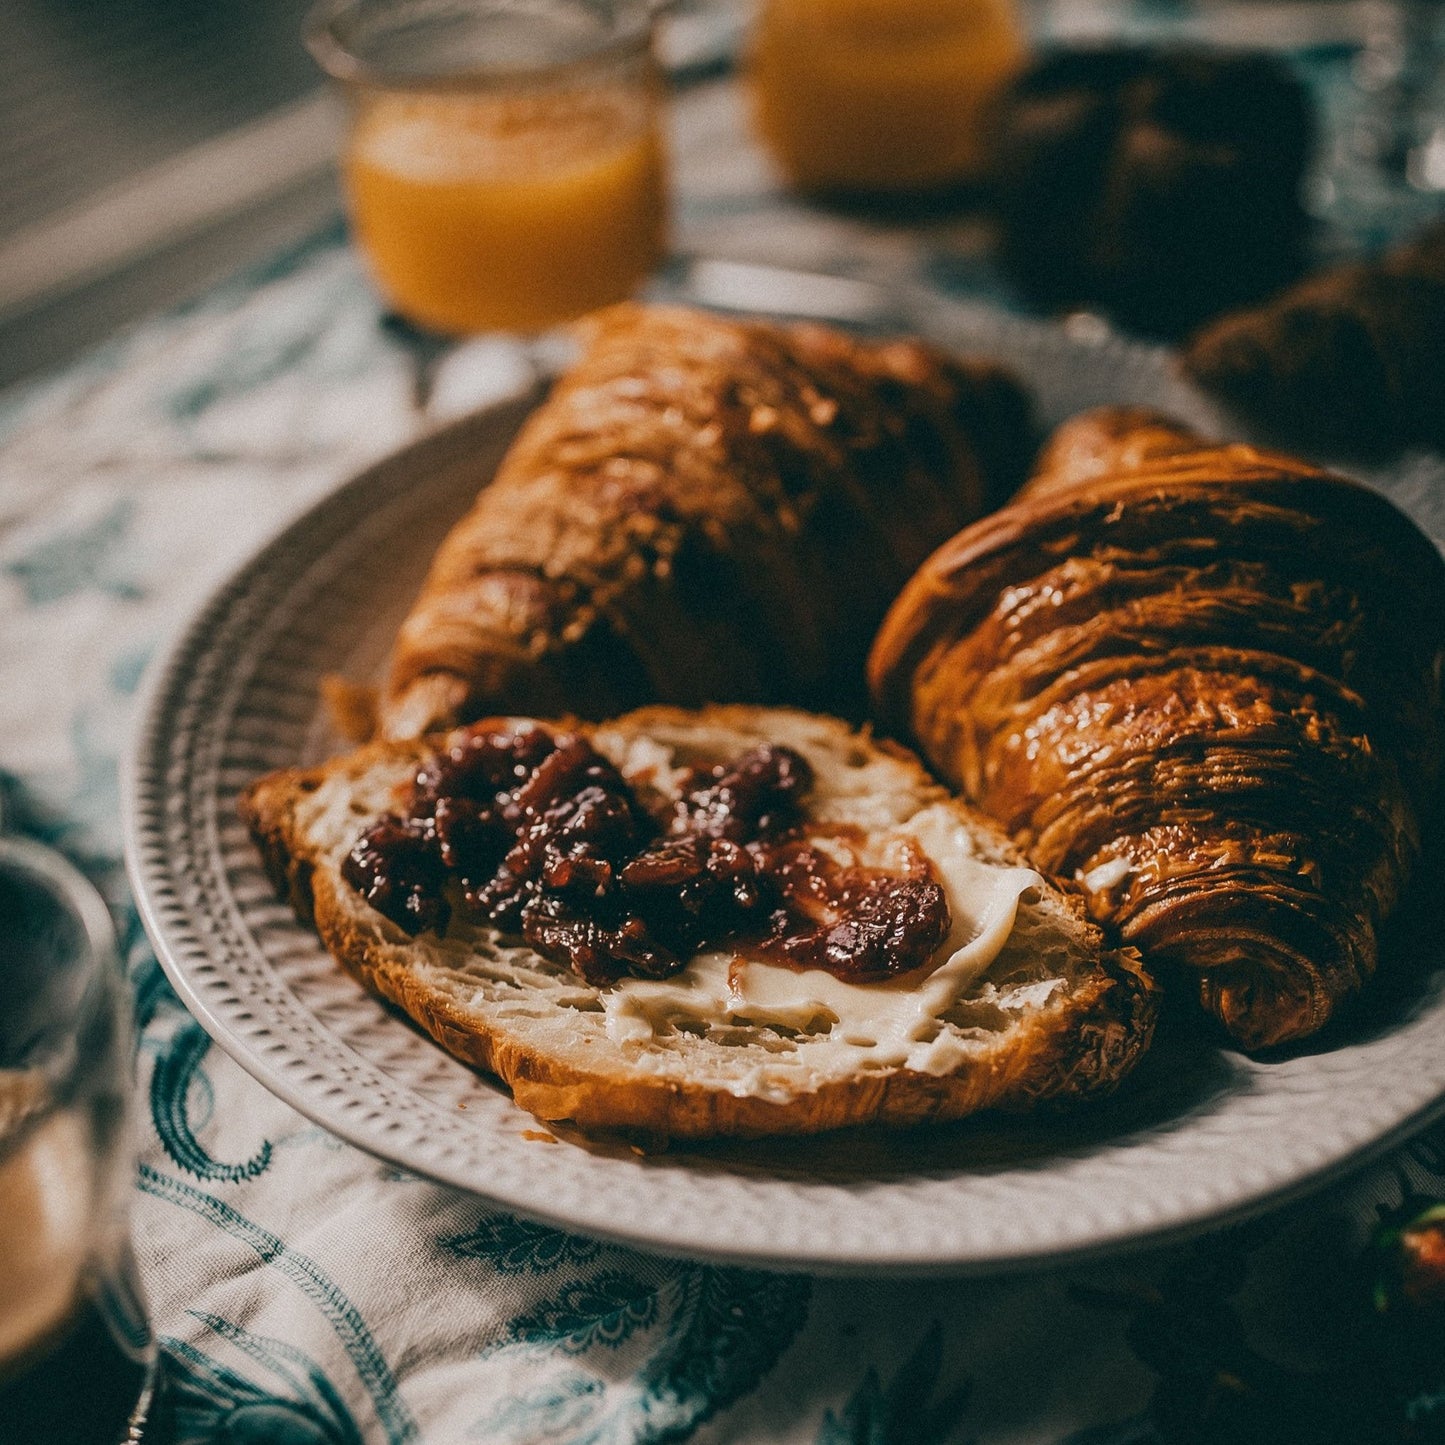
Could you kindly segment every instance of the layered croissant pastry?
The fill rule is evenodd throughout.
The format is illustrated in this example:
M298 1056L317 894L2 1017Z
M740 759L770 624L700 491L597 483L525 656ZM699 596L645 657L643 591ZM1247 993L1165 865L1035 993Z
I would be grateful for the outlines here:
M1440 785L1442 741L1441 681L1445 655L1445 564L1435 546L1379 494L1298 461L1243 445L1213 445L1153 413L1113 408L1076 419L1057 432L1035 477L1008 508L958 534L928 560L889 612L870 659L870 682L885 719L912 734L938 770L1003 823L1039 866L1079 882L1092 912L1167 971L1193 978L1202 1001L1247 1048L1275 1045L1315 1033L1375 970L1379 927L1399 899Z
M863 706L862 663L873 631L902 583L935 546L1008 493L1023 474L1029 443L1026 399L1006 373L989 363L959 362L916 342L862 343L825 328L735 321L682 309L621 306L595 317L582 356L526 425L495 478L447 538L398 637L380 719L383 733L398 739L495 712L607 716L644 702L783 701L856 715Z

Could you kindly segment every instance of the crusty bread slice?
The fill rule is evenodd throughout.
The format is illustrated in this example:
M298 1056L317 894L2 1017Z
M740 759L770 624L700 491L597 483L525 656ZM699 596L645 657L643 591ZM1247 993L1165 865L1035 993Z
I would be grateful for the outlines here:
M1131 952L1109 952L1077 900L1039 879L1023 879L1011 931L991 964L940 1011L927 1066L884 1061L824 1012L798 1027L737 1018L665 1021L641 1040L608 1029L607 994L514 939L454 919L443 937L427 931L414 939L369 906L340 876L340 864L367 823L391 809L439 738L429 742L377 742L315 768L270 774L249 788L240 804L275 882L342 964L363 983L407 1012L451 1053L502 1078L522 1107L543 1119L569 1119L586 1128L624 1127L663 1136L700 1137L806 1133L877 1121L898 1125L953 1119L989 1106L1013 1108L1106 1092L1121 1080L1147 1048L1157 1012L1157 993ZM718 705L696 712L654 706L601 725L575 724L646 798L673 793L685 767L731 759L760 742L788 745L808 758L816 778L805 805L805 828L845 828L872 841L910 832L910 821L942 808L952 837L979 862L1007 869L1027 865L1000 829L946 794L911 755L834 720L791 710Z

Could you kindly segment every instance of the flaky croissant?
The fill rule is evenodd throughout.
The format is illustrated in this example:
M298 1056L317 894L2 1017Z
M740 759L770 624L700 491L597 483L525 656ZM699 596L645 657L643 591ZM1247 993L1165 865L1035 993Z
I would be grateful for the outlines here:
M403 738L492 711L605 717L643 702L784 701L856 715L863 706L862 664L873 631L902 583L934 546L999 499L1023 476L1028 444L1027 400L1007 374L990 364L958 362L917 343L864 344L822 327L742 322L678 308L620 306L594 318L583 355L525 426L495 478L444 542L397 641L380 717L385 734Z
M953 537L914 577L886 618L869 661L876 706L895 729L911 733L940 772L1001 821L1039 865L1080 883L1092 912L1164 969L1194 975L1202 1001L1247 1048L1274 1045L1313 1034L1376 968L1378 927L1399 899L1440 781L1445 640L1445 564L1435 546L1379 494L1289 458L1241 445L1212 445L1152 413L1112 408L1065 424L1015 503Z

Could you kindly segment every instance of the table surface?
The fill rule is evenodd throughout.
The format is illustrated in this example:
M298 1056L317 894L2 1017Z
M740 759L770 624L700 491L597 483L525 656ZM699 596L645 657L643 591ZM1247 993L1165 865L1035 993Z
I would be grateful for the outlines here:
M826 1280L664 1260L533 1224L390 1168L329 1136L271 1097L215 1047L172 995L140 927L121 870L116 773L143 668L214 584L266 537L340 480L450 413L513 386L522 362L504 343L475 344L428 373L430 405L418 407L419 354L379 324L379 308L338 225L251 273L116 339L52 380L0 399L0 762L11 823L67 852L104 888L115 912L140 1023L136 1246L163 1355L174 1439L299 1442L774 1441L869 1445L957 1441L1140 1445L1146 1442L1439 1439L1445 1410L1445 1338L1437 1312L1374 1309L1369 1286L1393 1225L1445 1193L1445 1132L1420 1137L1386 1164L1299 1205L1177 1247L1070 1270L968 1282ZM784 193L747 137L737 85L726 79L693 85L674 106L680 249L1008 302L987 264L979 223L966 215L892 226L813 208Z

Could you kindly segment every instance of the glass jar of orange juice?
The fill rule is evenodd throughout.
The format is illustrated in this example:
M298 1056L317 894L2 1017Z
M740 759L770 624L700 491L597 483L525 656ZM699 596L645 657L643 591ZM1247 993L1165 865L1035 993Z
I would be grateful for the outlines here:
M810 190L888 193L926 191L978 179L985 163L988 109L1024 59L1024 40L1009 0L762 0L749 54L754 111L762 137L795 184Z
M352 107L342 172L353 231L380 291L397 311L419 326L446 333L542 329L628 295L659 261L664 251L667 210L659 76L652 52L652 7L648 0L334 0L315 15L307 38L321 65L345 84Z

